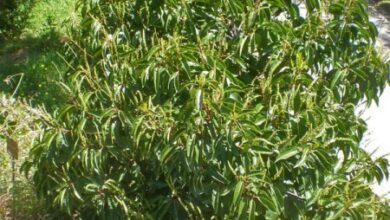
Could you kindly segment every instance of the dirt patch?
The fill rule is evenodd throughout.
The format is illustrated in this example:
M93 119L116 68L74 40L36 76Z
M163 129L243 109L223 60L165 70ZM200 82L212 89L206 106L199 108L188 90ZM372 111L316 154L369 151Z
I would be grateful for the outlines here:
M373 2L376 6L377 10L382 14L388 19L390 20L390 3L384 3L384 1L382 0L377 0Z
M390 4L378 4L378 1L369 1L370 7L369 6L370 21L372 21L377 27L379 32L378 41L378 46L386 50L386 51L390 49Z
M3 62L11 62L15 64L21 63L26 60L29 54L29 48L27 47L19 49L16 51L11 53L7 53L1 56L0 57L0 61Z

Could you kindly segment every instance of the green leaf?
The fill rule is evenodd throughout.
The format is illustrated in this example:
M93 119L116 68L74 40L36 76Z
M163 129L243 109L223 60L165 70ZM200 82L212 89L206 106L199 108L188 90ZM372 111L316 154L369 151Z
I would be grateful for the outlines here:
M195 102L196 109L200 111L201 109L202 111L203 95L203 91L200 89L198 89L196 93L196 98L195 100L196 104Z
M279 153L278 157L277 157L275 162L280 162L278 161L286 160L298 154L299 152L300 154L300 150L296 147L292 147L294 148L288 148L284 149Z
M232 207L235 207L242 193L242 190L243 184L241 181L237 183L234 190L232 202Z

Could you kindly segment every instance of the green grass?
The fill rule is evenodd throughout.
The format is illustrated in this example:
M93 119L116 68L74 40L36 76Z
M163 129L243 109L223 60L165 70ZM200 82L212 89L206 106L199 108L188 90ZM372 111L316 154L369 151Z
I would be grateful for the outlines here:
M75 0L45 0L36 2L30 12L30 15L25 28L19 37L7 41L0 44L0 78L2 78L0 85L2 92L13 93L23 73L23 78L16 94L20 97L27 98L35 105L44 105L50 109L60 105L64 100L64 96L60 91L58 86L53 82L59 79L66 68L59 55L62 51L62 47L61 38L65 38L67 28L71 25L77 23L77 16L74 12ZM17 62L10 61L7 57L13 56L19 51L27 50L27 57L21 61Z
M40 0L42 1L37 1L34 7L31 11L31 15L24 33L28 35L37 37L46 35L47 33L52 31L53 29L57 32L63 34L65 33L68 26L72 24L77 23L78 18L76 12L74 14L75 0Z
M16 88L20 80L22 80L20 85L16 92L17 96L31 100L33 105L40 104L44 105L50 108L58 105L62 103L61 95L54 81L61 77L60 71L65 68L62 66L58 67L53 64L61 61L58 55L55 51L49 51L42 53L32 50L26 60L22 63L17 64L11 63L0 63L2 67L0 73L0 74L4 80L1 83L2 90L11 94Z

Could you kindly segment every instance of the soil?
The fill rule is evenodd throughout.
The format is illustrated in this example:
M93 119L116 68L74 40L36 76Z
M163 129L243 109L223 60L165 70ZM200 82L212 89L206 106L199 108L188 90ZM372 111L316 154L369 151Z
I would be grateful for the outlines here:
M29 54L29 48L27 47L19 49L16 51L11 53L7 53L1 56L0 57L0 61L5 62L11 62L15 64L21 63L26 60Z
M375 1L369 1L370 5L370 20L375 23L378 29L379 33L379 42L380 46L384 46L385 48L390 49L390 3L388 4L375 4Z

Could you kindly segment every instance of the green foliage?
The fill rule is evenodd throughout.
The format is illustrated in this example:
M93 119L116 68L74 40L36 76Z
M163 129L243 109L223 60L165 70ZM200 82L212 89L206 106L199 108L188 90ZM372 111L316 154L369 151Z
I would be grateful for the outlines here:
M388 163L384 158L372 159L359 145L367 125L354 113L356 105L364 100L370 103L377 100L385 85L388 66L383 63L374 48L377 31L366 15L366 4L364 0L303 1L307 10L307 16L293 1L275 0L262 1L246 0L149 0L117 1L92 0L80 2L83 18L78 29L73 30L73 41L68 50L67 59L70 69L62 85L70 96L70 101L53 115L53 120L45 124L44 131L31 152L31 160L25 163L24 171L35 168L33 177L39 196L46 201L53 219L321 219L390 219L389 206L374 194L369 187L370 183L388 178Z
M29 10L32 6L35 0L2 0L0 3L0 41L6 38L11 37L21 32L25 24L28 17Z
M51 109L62 104L66 98L56 82L60 79L61 75L59 71L66 69L66 65L55 65L54 62L60 63L62 60L60 56L56 53L55 49L59 50L62 48L52 48L45 50L36 50L35 47L27 48L16 50L17 51L25 51L27 54L23 61L15 62L6 59L2 60L0 58L0 78L4 79L0 83L1 91L9 94L13 93L21 78L20 73L23 73L21 84L16 92L17 97L27 98L33 106L44 105L49 109ZM34 42L32 40L28 42Z
M74 10L75 6L75 0L43 0L35 2L34 7L30 9L30 16L27 23L28 23L24 34L35 36L44 36L49 35L53 32L63 35L66 31L69 26L74 24L78 19L77 14ZM50 42L45 43L51 43Z

